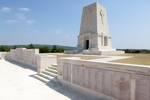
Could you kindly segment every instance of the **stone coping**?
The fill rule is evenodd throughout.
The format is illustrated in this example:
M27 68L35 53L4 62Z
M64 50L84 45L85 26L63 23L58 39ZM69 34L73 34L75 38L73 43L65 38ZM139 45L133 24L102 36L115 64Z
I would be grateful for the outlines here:
M67 58L67 57L65 58L61 58L61 60L59 61L63 62L77 65L85 67L89 67L97 69L98 67L98 69L100 68L110 70L125 72L130 73L134 73L139 74L146 75L150 76L150 66L143 65L127 64L120 63L108 62L104 62L102 61L96 62L88 60L75 59L74 60L72 56L72 58Z

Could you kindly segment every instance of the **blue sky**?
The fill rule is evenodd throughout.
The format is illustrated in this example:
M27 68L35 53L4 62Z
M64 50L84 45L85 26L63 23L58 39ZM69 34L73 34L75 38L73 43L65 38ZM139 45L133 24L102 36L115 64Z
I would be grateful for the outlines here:
M97 0L0 0L0 44L28 44L32 43L37 44L56 44L61 45L76 46L77 42L77 37L79 33L80 25L82 10L83 6L94 2ZM99 2L103 4L107 9L108 13L108 18L110 33L112 36L113 48L137 48L150 49L150 0L99 0Z

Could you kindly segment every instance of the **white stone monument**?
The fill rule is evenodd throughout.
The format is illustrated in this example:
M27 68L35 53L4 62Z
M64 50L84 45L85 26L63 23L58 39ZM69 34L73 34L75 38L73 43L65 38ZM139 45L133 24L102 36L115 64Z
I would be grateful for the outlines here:
M80 29L80 33L78 37L78 48L80 52L87 54L104 54L121 53L125 53L121 51L117 51L114 49L112 49L112 46L111 37L109 33L107 18L107 12L105 8L101 5L96 2L97 3L94 3L84 7L83 10L82 16Z

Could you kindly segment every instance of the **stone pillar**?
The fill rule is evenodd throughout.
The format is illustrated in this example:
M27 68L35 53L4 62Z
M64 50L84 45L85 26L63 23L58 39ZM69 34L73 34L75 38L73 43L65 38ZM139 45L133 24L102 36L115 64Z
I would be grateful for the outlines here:
M130 88L130 100L136 100L136 96L135 98L136 92L136 79L135 74L133 74L131 75Z
M71 73L70 71L71 75L71 85L73 82L73 73L72 62L70 66L71 68Z
M58 76L56 77L60 80L63 80L63 66L64 66L61 59L59 59L61 58L57 56L57 66Z

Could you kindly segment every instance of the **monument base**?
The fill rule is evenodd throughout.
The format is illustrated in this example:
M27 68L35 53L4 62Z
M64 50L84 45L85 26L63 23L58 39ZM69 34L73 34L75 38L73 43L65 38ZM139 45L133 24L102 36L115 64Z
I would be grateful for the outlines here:
M126 52L122 51L118 51L114 49L110 49L112 50L84 50L80 51L82 50L76 50L66 51L63 53L68 54L80 54L93 55L114 55L123 54Z
M124 54L125 52L124 51L110 50L101 51L91 50L83 50L82 52L83 54L92 55L113 55Z

